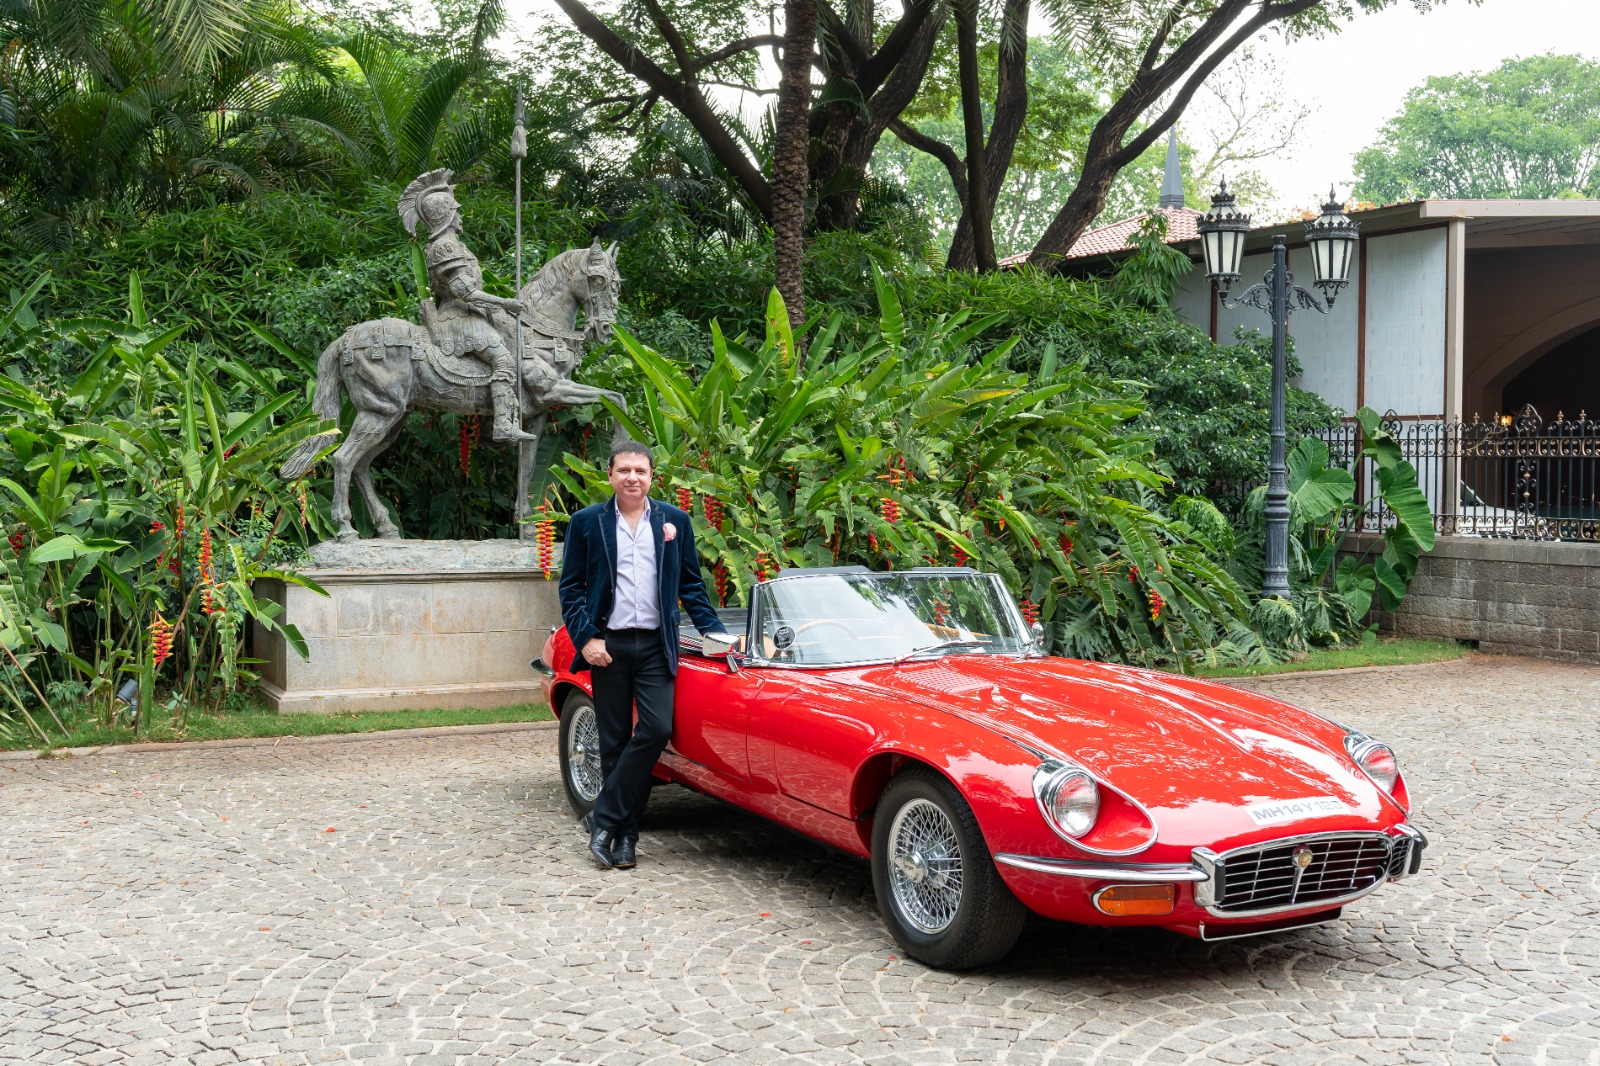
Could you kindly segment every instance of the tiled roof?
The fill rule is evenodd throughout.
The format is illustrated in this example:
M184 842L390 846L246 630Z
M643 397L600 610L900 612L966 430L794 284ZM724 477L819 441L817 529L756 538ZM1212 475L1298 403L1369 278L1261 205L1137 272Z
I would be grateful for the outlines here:
M1084 258L1126 251L1134 247L1132 241L1149 215L1142 214L1087 231L1074 242L1065 258L1069 259ZM1180 244L1198 239L1197 221L1203 216L1203 211L1187 208L1158 208L1155 212L1167 216L1166 244ZM1029 251L999 259L997 265L1002 269L1019 266L1028 260Z

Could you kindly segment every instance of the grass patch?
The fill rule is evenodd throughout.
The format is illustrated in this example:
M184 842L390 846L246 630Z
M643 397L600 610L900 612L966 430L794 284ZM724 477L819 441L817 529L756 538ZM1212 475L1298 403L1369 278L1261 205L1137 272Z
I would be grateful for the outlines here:
M1470 647L1457 641L1402 638L1383 638L1370 643L1346 647L1315 649L1303 657L1286 662L1259 666L1240 666L1201 668L1194 670L1197 676L1211 678L1244 677L1355 667L1408 665L1453 660L1462 657L1472 651Z
M543 704L527 704L488 709L389 711L340 714L276 714L260 703L219 715L192 713L181 727L161 710L158 718L137 732L123 726L105 726L87 715L63 716L69 732L64 740L45 715L36 716L51 734L52 749L133 743L360 733L439 726L545 721L554 717ZM0 735L0 750L23 750L43 747L38 738L19 733L13 725L13 736Z

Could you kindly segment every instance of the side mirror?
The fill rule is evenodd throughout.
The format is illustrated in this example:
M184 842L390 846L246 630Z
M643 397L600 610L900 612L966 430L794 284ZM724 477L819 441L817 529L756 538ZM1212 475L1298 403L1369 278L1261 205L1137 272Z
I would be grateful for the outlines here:
M1033 650L1041 655L1045 652L1046 637L1044 628L1040 622L1035 621L1028 627Z
M738 648L740 642L738 637L730 635L725 639L719 635L702 635L702 652L705 656L713 658L725 658Z

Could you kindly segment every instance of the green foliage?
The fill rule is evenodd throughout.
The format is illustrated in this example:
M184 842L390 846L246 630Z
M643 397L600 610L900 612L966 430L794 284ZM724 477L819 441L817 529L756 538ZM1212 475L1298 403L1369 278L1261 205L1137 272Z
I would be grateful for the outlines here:
M0 427L10 446L0 466L0 521L9 545L0 549L0 643L8 671L0 681L0 706L45 740L39 709L54 717L48 693L90 701L108 724L116 711L112 695L125 679L137 681L140 707L153 708L158 684L172 694L172 707L219 702L242 681L255 679L241 653L246 621L283 636L304 655L304 645L294 627L279 624L279 607L256 599L251 582L264 577L304 583L275 563L296 558L273 541L298 535L298 504L272 471L317 426L301 414L298 392L282 392L257 369L204 354L182 341L183 327L160 329L149 316L138 275L127 281L127 309L122 319L38 319L14 304L7 325L27 319L22 330L0 338ZM71 359L72 373L41 388L31 384L27 371L50 346Z
M1269 646L1298 652L1312 645L1342 644L1359 632L1375 597L1386 611L1397 609L1415 572L1419 556L1434 545L1433 518L1412 465L1403 459L1398 441L1382 425L1379 415L1364 407L1355 416L1363 437L1350 469L1330 465L1328 444L1316 437L1304 437L1286 457L1288 470L1291 601L1263 601L1256 609L1252 621ZM1233 571L1247 587L1259 587L1265 552L1264 487L1254 490L1246 504L1246 527L1235 554ZM1380 508L1393 517L1383 534L1381 552L1372 560L1341 554L1359 513ZM1356 503L1357 478L1368 465L1375 476L1376 495L1364 503Z
M1596 167L1600 152L1600 64L1577 55L1548 55L1508 59L1489 72L1433 77L1407 95L1399 113L1384 125L1378 141L1357 156L1357 198L1382 202L1429 198L1547 198L1565 196L1594 196L1600 189Z
M942 309L969 308L976 314L1005 313L1007 328L1021 338L1009 361L1017 370L1033 370L1053 351L1061 362L1083 360L1087 369L1114 380L1142 382L1146 409L1136 425L1154 439L1157 458L1177 493L1208 496L1229 510L1240 504L1244 486L1256 484L1266 466L1270 391L1270 341L1257 331L1240 331L1234 345L1217 345L1169 309L1138 306L1099 282L1048 276L1026 268L989 275L928 271L903 285L908 307L915 314L933 314ZM1315 395L1290 387L1286 412L1291 436L1308 434L1335 421L1338 413ZM1290 352L1289 375L1297 375L1300 367Z
M643 399L624 421L632 434L656 447L658 494L701 512L697 539L709 585L730 601L778 568L860 562L879 569L965 563L1002 574L1027 611L1038 610L1057 649L1079 656L1179 662L1207 653L1247 608L1241 592L1217 560L1230 537L1226 521L1205 501L1184 499L1169 515L1159 497L1165 481L1153 468L1152 441L1134 428L1142 410L1135 389L1102 380L1077 362L1048 361L1028 374L1006 369L1016 339L979 344L1002 325L1003 315L907 315L892 285L877 274L878 319L858 338L844 339L839 312L807 325L812 342L802 364L776 291L767 302L763 340L727 339L714 323L704 372L697 375L622 332L626 358L610 362L607 385ZM569 456L560 481L580 504L610 493L602 464Z

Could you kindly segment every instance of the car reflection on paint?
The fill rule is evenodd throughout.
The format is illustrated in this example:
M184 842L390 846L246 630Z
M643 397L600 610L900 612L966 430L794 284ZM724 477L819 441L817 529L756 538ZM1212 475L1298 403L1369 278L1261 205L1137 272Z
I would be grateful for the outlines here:
M911 955L937 968L967 968L999 960L1014 946L1029 910L1052 919L1099 925L1156 925L1209 940L1285 931L1333 921L1347 904L1418 870L1426 840L1407 820L1411 799L1391 748L1358 731L1263 696L1181 676L1041 655L1039 629L1027 627L999 577L959 567L882 573L845 567L791 570L755 587L750 608L721 612L742 646L729 648L685 628L672 743L656 767L657 777L717 797L870 861L879 910L894 939ZM586 812L600 789L598 739L587 672L573 672L574 649L559 629L536 661L550 705L560 718L562 778L574 809Z

